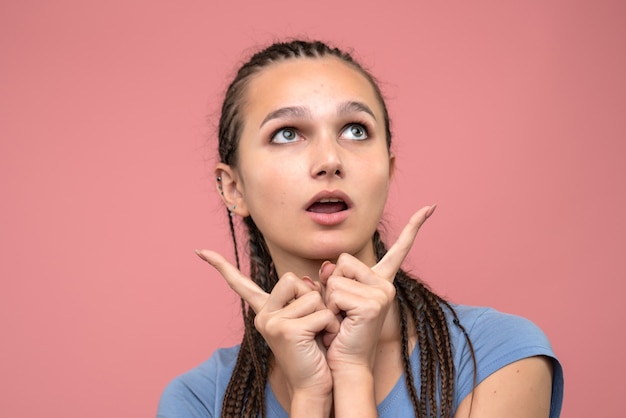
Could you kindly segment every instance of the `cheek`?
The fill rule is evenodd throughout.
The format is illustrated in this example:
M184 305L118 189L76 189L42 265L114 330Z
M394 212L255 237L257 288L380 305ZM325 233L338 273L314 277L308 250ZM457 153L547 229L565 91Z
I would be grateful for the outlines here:
M369 176L369 180L372 185L376 185L380 187L388 187L391 179L390 170L390 164L388 159L379 158L371 160L365 167L361 169L366 169Z
M379 202L379 206L382 208L386 203L391 179L389 173L389 167L386 161L381 161L376 167L375 169L370 168L370 177L366 180L370 186L368 190L369 198L372 203Z
M248 175L245 181L244 199L247 205L253 219L267 218L282 213L281 209L289 206L290 202L294 200L294 194L297 189L298 185L288 171L282 170L281 167L271 166L271 169L265 165L263 169Z

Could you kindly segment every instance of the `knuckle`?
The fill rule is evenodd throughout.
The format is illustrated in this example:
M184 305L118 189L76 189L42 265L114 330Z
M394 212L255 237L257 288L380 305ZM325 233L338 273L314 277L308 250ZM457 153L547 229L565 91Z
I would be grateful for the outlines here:
M365 303L369 310L380 312L386 309L392 302L395 296L395 289L392 285L390 289L386 285L384 288L378 288L374 291L372 293L370 297L365 299Z
M324 322L329 323L331 323L336 320L336 316L331 310L326 308L321 311L321 315Z
M266 328L267 320L267 316L262 313L260 313L255 316L254 321L254 325L256 329L260 332Z
M394 285L390 282L386 281L382 284L381 290L384 292L388 299L392 299L395 298L396 293L396 289Z
M376 297L367 298L365 303L363 304L369 309L367 310L376 311L380 311L382 310L384 305L386 305L385 300L385 298L380 295L376 295Z
M297 277L292 273L285 273L278 281L284 284L290 286L296 283Z
M332 292L336 290L337 288L337 276L333 276L331 275L328 279L326 285L326 292Z
M257 330L266 338L274 339L282 334L281 330L278 325L276 320L272 320L271 318L262 323L260 327L257 325Z
M306 298L308 301L310 298L310 302L314 304L317 304L323 301L322 296L319 292L315 291L311 291L304 295L303 298Z
M337 265L344 264L350 261L352 257L352 256L347 253L341 253L338 258L337 261Z

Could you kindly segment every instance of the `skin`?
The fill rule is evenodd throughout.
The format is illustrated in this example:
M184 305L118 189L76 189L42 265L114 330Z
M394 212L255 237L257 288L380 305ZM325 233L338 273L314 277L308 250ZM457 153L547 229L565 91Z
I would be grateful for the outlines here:
M241 296L256 313L255 325L273 351L273 362L269 382L279 401L292 417L328 417L332 408L336 417L377 417L376 405L388 394L402 373L399 319L395 299L394 277L412 246L419 229L436 208L429 205L416 212L383 259L377 263L371 237L380 221L393 171L394 157L387 151L382 110L371 85L359 72L334 57L318 59L296 59L274 64L264 69L251 80L246 94L244 129L240 140L237 166L218 164L215 172L224 203L238 216L252 216L265 238L280 279L270 294L266 293L219 254L208 250L198 251L198 255L218 270L235 292ZM547 360L537 357L514 363L496 372L479 384L472 398L465 399L455 413L455 417L530 417L547 417L550 402L551 368ZM343 197L349 208L338 218L322 216L323 223L306 209L319 194Z
M291 416L300 416L296 411L302 411L302 416L317 416L314 412L316 407L319 416L327 416L334 388L335 416L376 416L376 408L373 371L378 357L376 350L382 327L394 297L393 278L410 249L420 227L433 212L435 206L423 208L414 215L396 242L380 262L369 268L353 257L343 254L335 265L325 264L319 274L326 285L325 298L314 283L300 280L290 273L283 276L269 295L216 252L205 250L199 251L198 255L218 270L236 292L246 300L257 314L256 326L272 348L281 376L291 383L289 390ZM317 401L299 410L299 400L313 400ZM316 338L321 331L326 331L330 337L322 340ZM341 322L336 316L341 311L345 311L345 317ZM359 405L354 404L354 399L359 399ZM334 281L345 282L332 285Z
M237 167L219 164L215 173L221 177L225 201L240 216L251 215L264 235L279 276L291 271L298 276L315 277L323 260L335 260L341 252L352 254L371 266L377 261L370 241L383 211L393 168L394 157L387 150L382 109L370 84L357 71L334 58L291 60L276 64L256 75L250 83L245 103L245 122L239 145ZM342 193L351 203L349 216L345 221L331 227L314 222L305 210L310 200L320 192ZM289 143L271 142L272 137L279 128L291 128L297 138ZM368 129L367 139L357 140L346 129L357 123ZM364 105L371 113L355 106L345 108L350 103ZM297 236L306 236L305 240L293 240ZM298 113L287 111L296 108Z

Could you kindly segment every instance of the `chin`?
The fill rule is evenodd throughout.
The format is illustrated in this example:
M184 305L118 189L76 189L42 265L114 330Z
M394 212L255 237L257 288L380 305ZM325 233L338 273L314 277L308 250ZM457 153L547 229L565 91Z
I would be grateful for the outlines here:
M353 242L341 242L335 239L331 241L327 240L320 242L316 242L311 246L316 249L309 254L311 259L335 261L341 254L346 253L358 258L364 259L365 255L373 253L373 247L371 239L369 239L365 242L361 242L357 243Z

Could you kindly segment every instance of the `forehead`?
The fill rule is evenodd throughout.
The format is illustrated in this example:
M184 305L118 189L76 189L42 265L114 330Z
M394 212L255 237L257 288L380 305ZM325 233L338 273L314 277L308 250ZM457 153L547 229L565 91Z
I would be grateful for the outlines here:
M335 57L324 57L320 58L294 58L272 64L259 72L249 82L245 96L246 108L249 114L256 111L263 112L280 106L293 105L313 107L329 104L329 100L338 102L354 100L366 103L378 114L382 114L382 107L379 99L371 83L361 72L351 65Z

